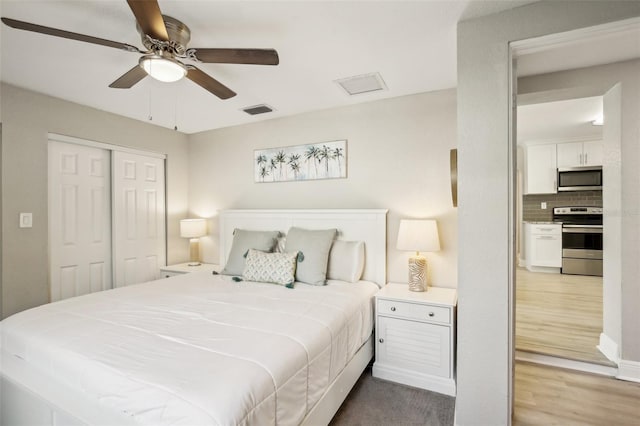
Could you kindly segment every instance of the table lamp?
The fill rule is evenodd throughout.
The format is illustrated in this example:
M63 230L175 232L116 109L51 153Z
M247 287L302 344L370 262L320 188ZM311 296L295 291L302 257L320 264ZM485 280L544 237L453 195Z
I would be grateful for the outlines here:
M180 221L180 235L184 238L190 238L190 259L189 266L200 266L199 257L199 238L206 235L207 232L206 219L184 219Z
M427 290L427 269L426 258L419 253L422 252L431 252L440 250L439 238L437 228L437 224L435 220L401 220L398 235L397 246L397 250L416 251L415 256L411 256L408 261L409 271L409 290L419 292Z

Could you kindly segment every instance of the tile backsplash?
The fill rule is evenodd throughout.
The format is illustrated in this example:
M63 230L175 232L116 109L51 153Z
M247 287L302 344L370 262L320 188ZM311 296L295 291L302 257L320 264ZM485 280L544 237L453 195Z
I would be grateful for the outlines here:
M552 221L553 207L578 206L593 206L602 207L602 191L577 191L575 192L563 192L556 194L532 194L523 196L523 221ZM547 202L547 209L541 209L541 202Z

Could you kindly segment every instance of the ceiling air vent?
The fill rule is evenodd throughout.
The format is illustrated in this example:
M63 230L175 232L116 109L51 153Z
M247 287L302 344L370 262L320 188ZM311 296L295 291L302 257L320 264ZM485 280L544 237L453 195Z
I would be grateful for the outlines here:
M243 111L250 115L256 115L271 112L275 109L265 104L259 104L261 105L257 105L244 108L241 110Z
M356 76L335 80L335 82L343 88L347 94L352 95L360 94L383 90L386 90L387 88L380 74L376 72L368 74Z

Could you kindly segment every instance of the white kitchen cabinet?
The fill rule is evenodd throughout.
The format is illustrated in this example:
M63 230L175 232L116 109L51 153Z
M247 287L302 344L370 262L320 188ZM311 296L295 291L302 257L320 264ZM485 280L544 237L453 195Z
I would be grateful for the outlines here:
M594 141L564 143L557 144L557 167L560 168L574 167L593 166L601 166L603 162L603 143L599 140Z
M525 241L526 247L525 252L527 269L534 272L546 272L559 273L562 266L562 226L559 224L551 224L525 223Z
M453 396L456 392L454 373L455 369L455 309L457 301L457 293L455 289L430 287L426 292L409 292L407 284L389 283L376 294L376 353L372 376Z
M533 145L526 147L525 154L525 194L536 194L557 193L557 176L556 153L556 144L544 144L540 145Z

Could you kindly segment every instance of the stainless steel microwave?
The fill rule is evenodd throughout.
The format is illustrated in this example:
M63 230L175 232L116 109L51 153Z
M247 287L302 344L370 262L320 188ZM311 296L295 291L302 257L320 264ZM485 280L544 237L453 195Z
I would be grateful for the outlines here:
M588 166L586 167L558 168L557 173L558 191L577 191L598 190L602 190L603 180L602 166Z

